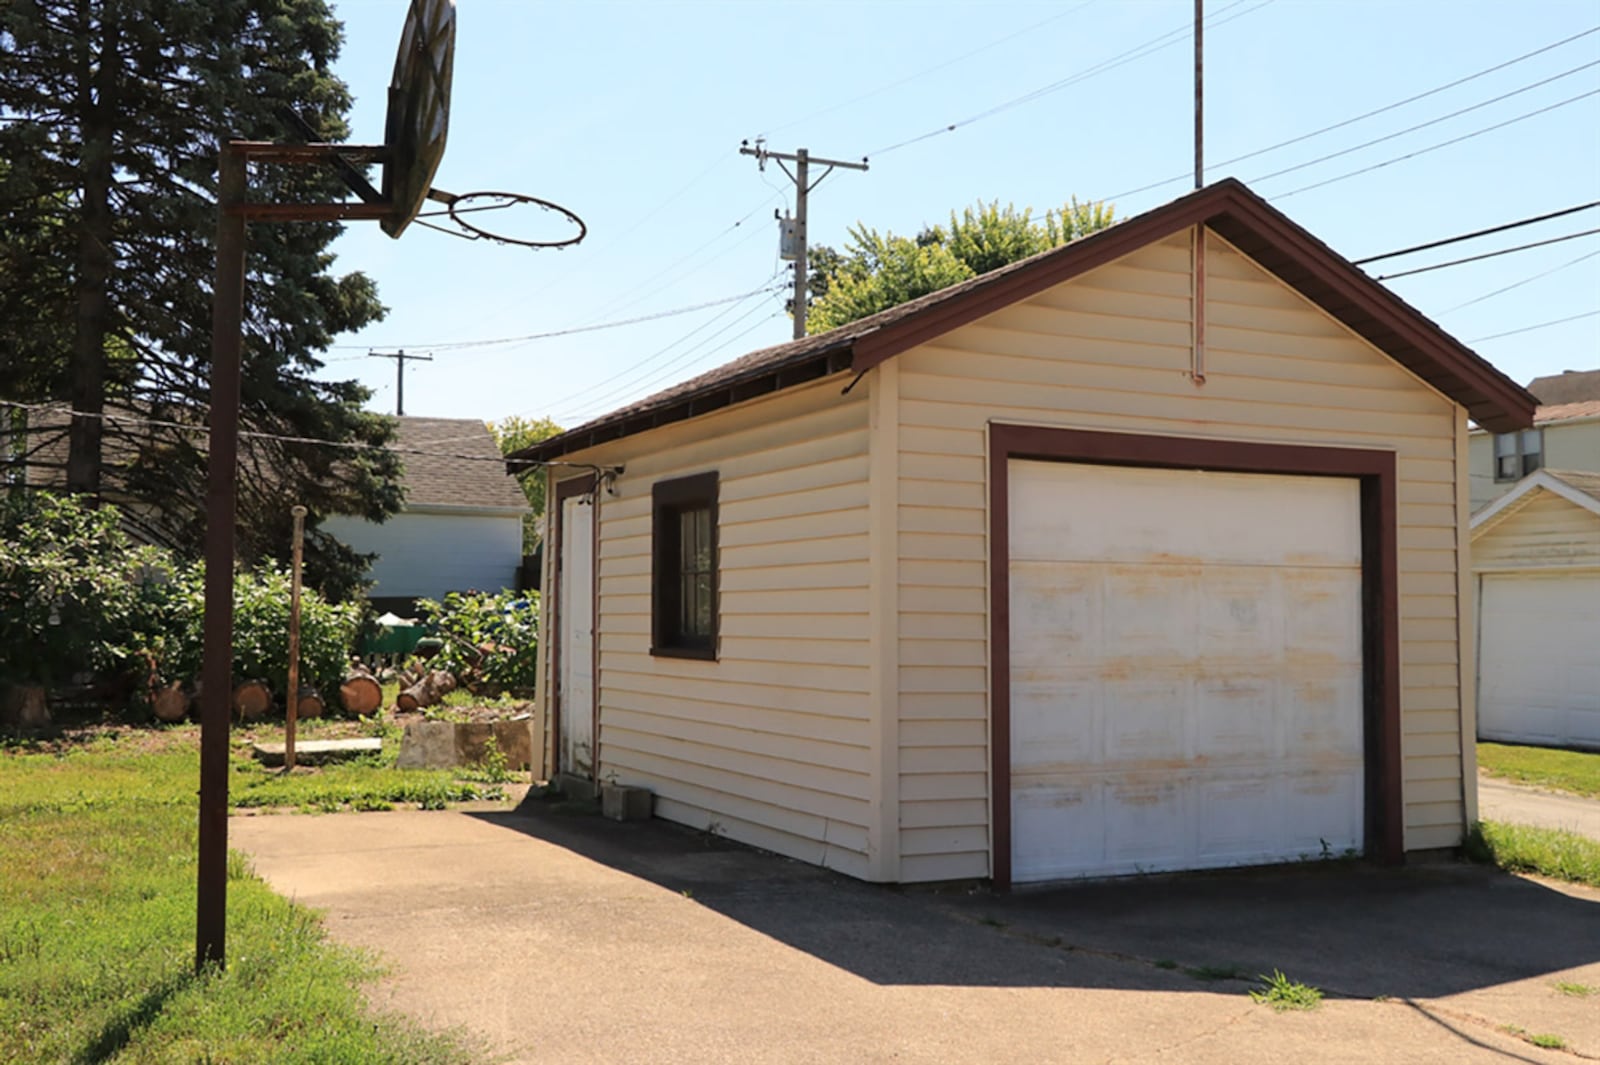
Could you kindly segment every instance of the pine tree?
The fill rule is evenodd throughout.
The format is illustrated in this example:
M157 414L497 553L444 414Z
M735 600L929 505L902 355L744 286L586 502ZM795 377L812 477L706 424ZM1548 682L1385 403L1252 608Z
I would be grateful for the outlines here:
M279 114L285 106L301 114L321 140L346 140L350 92L331 71L343 33L324 0L0 0L0 322L0 398L31 402L57 399L90 416L70 419L67 487L129 504L149 539L198 554L203 534L206 408L208 398L218 147L224 139L300 140ZM357 383L314 380L333 337L382 318L373 282L360 273L334 274L328 246L342 230L337 223L254 224L250 229L243 364L242 427L258 433L372 445L390 440L392 423L360 410L369 393ZM246 437L241 450L239 507L240 555L248 563L286 551L292 502L305 503L315 518L340 511L378 520L399 508L393 455ZM346 194L330 170L262 167L252 171L252 197L277 200L329 200ZM360 570L360 557L314 532L308 546L308 578L336 595L350 592Z

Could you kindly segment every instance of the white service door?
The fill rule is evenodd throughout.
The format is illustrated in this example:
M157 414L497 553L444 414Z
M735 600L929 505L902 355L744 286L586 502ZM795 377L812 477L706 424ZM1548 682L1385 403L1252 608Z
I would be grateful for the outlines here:
M560 655L558 700L561 771L584 777L593 777L594 703L593 661L594 629L593 503L587 498L569 498L563 502L560 533L561 571L557 605L559 623Z
M1341 854L1364 845L1362 586L1359 484L1355 479L1218 473L1013 460L1009 466L1012 878L1021 882L1274 862Z
M1482 577L1479 653L1479 736L1485 739L1549 744L1600 746L1600 574L1493 574Z

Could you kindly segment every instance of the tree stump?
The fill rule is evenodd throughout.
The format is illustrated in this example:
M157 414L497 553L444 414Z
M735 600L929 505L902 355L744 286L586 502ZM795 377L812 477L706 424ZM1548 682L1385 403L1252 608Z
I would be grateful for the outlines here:
M51 718L48 708L45 687L36 685L13 685L0 690L0 724L12 726L22 729L41 729L50 727Z
M399 693L396 706L402 711L411 712L434 705L457 686L456 678L448 672L440 670L428 673L415 684Z
M232 699L233 710L241 721L254 721L262 718L272 709L273 701L270 689L264 681L254 680L244 682L235 688Z
M340 686L340 701L346 712L360 716L367 716L382 708L382 687L371 675L364 673L351 673Z
M180 683L176 682L157 689L152 699L152 708L154 715L158 720L169 723L181 721L187 714L190 704L190 697L183 689Z
M309 686L301 686L297 705L297 715L298 719L316 718L322 716L325 706L323 699L317 691Z

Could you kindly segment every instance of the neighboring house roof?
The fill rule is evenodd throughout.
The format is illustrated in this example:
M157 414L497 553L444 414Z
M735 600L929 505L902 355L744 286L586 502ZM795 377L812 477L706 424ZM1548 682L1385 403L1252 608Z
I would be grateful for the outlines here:
M1541 405L1536 410L1534 420L1535 425L1542 425L1595 418L1600 418L1600 399L1584 401L1570 402L1552 405Z
M763 349L514 454L510 462L546 460L848 369L860 374L892 356L1195 225L1205 225L1439 391L1466 407L1475 422L1501 432L1530 426L1536 401L1528 392L1235 179L1227 179L1104 230L824 333Z
M1536 378L1526 387L1539 401L1541 405L1561 405L1587 401L1600 402L1600 369L1581 371L1567 370L1562 373Z
M401 480L407 509L445 507L453 509L529 510L527 499L515 479L506 473L499 448L485 423L481 420L399 416L394 447L399 450L404 467Z
M1475 535L1491 524L1509 516L1541 492L1548 492L1600 517L1600 473L1562 470L1540 469L1524 478L1504 494L1482 508L1471 517L1471 527Z

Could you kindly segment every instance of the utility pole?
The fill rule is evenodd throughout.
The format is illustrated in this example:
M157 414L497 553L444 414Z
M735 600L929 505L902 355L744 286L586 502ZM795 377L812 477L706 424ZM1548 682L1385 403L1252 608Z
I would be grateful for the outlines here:
M403 402L404 374L404 366L407 361L433 361L432 355L424 355L408 354L403 349L393 352L385 352L369 351L369 357L376 357L396 360L397 374L396 416L404 416Z
M761 171L769 159L775 161L796 186L795 238L797 247L794 269L794 340L806 336L807 254L807 195L837 167L865 171L869 169L865 156L859 163L811 157L807 149L802 148L793 154L771 152L766 149L762 139L758 138L753 149L747 141L741 143L740 154L755 156ZM809 168L812 163L828 167L815 181L809 181ZM792 173L784 162L794 162L795 168Z
M1194 140L1194 185L1197 190L1204 186L1203 128L1203 0L1195 0L1194 11Z

